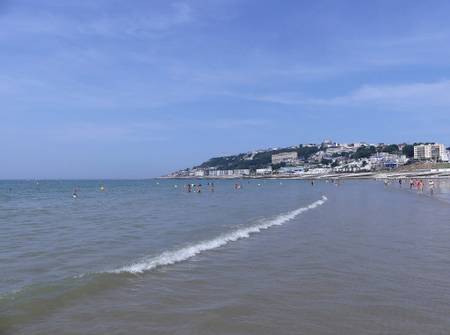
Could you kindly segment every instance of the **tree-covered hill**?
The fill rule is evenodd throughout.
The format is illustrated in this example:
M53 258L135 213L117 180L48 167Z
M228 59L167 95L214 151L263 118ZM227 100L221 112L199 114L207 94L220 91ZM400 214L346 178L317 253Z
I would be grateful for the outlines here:
M254 169L268 167L271 163L271 158L273 154L296 151L299 158L304 160L308 158L313 154L319 151L319 148L315 146L306 146L300 145L296 147L283 148L274 150L269 150L258 152L253 155L243 153L237 154L239 155L225 156L212 158L198 166L195 168L216 168L220 170L237 169Z

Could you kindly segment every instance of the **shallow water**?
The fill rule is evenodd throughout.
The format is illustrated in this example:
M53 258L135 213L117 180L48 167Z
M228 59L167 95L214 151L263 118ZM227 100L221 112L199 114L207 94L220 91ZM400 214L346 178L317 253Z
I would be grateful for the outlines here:
M241 181L243 188L235 191L233 181L215 181L215 192L210 192L203 181L202 194L186 193L180 180L142 181L40 181L0 182L0 334L337 334L449 334L450 328L450 209L444 182L433 197L394 184L386 187L382 183L369 181L348 181L338 187L320 180L313 187L307 181ZM79 187L79 199L72 199L72 189Z

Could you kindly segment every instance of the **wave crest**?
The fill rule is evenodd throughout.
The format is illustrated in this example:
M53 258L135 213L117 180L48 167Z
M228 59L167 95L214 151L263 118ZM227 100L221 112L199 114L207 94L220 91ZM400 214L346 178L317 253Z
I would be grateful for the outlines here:
M193 245L171 251L166 251L160 254L130 265L125 266L108 272L113 273L140 273L154 269L158 267L169 265L184 261L197 255L202 252L218 248L226 245L229 243L242 239L249 238L251 234L258 233L273 226L279 226L293 219L302 213L315 208L325 203L327 200L327 196L321 196L323 197L307 206L299 208L284 214L278 216L266 222L248 227L238 229L229 233L223 234L213 239L199 242Z

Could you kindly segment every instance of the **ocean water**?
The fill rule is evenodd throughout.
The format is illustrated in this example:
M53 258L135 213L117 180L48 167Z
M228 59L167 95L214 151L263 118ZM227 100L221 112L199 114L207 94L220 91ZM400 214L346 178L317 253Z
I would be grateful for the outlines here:
M205 181L159 180L130 181L0 181L0 334L358 334L450 334L450 185L445 181L437 182L433 196L426 190L422 193L394 183L388 186L376 181L347 181L339 186L323 181L310 182L294 180L242 180L240 191L233 188L236 181L216 180L214 193L208 189ZM188 182L203 183L202 193L187 193L182 186ZM78 188L78 199L72 199L73 188Z

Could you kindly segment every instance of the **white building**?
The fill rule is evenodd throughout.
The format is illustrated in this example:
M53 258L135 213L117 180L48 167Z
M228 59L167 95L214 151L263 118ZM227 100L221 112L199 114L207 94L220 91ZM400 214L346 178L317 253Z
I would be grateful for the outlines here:
M205 171L203 170L198 170L194 171L194 176L197 177L201 177L205 176Z
M279 173L282 174L297 174L303 172L304 172L305 169L304 166L293 166L289 167L283 167L278 170Z
M321 144L323 148L327 148L331 147L336 146L336 143L329 139L325 139L322 143L323 144Z
M209 172L209 176L218 177L226 176L230 176L233 175L233 170L210 170Z
M272 173L272 167L266 167L268 168L264 168L256 169L256 174L259 175L267 175Z
M335 173L336 172L367 172L372 170L372 163L365 160L361 161L353 161L343 165L334 168Z
M379 165L386 165L384 164L388 162L392 162L394 163L398 166L399 165L404 165L408 162L408 158L404 155L400 155L392 154L384 152L379 152L369 157L369 162L373 164L374 166Z
M209 170L209 176L214 177L218 176L219 175L218 172L220 170Z
M297 163L298 161L298 155L297 151L293 151L289 152L286 152L275 154L272 155L272 164L276 164L285 163L290 164Z
M420 144L422 145L418 145L414 146L414 159L421 160L426 160L430 159L444 161L448 161L449 159L444 145L442 144Z
M330 168L311 168L313 169L309 169L305 174L310 175L317 175L331 173L333 170Z
M250 175L250 169L235 169L233 174L236 176L246 176Z

